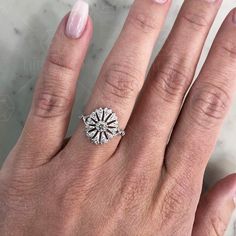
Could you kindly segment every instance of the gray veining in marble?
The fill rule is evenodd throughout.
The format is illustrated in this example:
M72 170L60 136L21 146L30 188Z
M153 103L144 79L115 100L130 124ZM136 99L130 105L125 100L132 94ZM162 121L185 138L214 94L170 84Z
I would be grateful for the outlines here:
M36 79L41 67L49 44L57 25L60 20L70 9L74 2L73 0L46 0L36 1L26 0L19 1L15 0L0 0L0 27L1 31L0 42L0 123L0 163L2 162L13 145L19 136L29 109ZM82 112L100 68L105 58L119 33L128 11L130 5L132 1L128 0L88 0L91 7L91 15L94 21L94 36L89 53L86 59L79 84L78 91L69 132L70 134L76 128L78 114ZM206 175L206 182L209 187L220 178L231 173L236 172L236 147L235 143L236 127L236 102L234 105L221 133L215 152L209 164ZM206 56L216 32L227 13L236 5L234 0L225 0L218 16L208 38L199 66L201 66ZM154 54L155 55L161 47L165 39L173 24L174 20L183 0L174 1L174 2ZM233 219L226 236L231 236L236 235L236 223L234 227Z

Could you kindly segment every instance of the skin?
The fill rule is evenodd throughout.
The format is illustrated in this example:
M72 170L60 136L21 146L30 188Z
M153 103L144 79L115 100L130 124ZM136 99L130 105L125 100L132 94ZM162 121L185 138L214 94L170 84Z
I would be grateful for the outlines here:
M236 195L236 175L229 176L219 182L208 193L201 193L204 171L215 146L218 134L228 111L235 91L236 73L236 10L232 10L226 18L216 37L206 61L197 79L184 99L192 83L198 61L209 30L220 7L221 1L210 2L205 0L185 0L171 33L149 72L147 70L151 55L171 3L160 4L147 0L135 0L124 27L115 45L103 66L89 102L85 109L85 114L89 114L98 107L110 107L115 111L119 119L120 128L126 127L126 134L123 138L117 137L107 144L99 146L90 143L84 132L84 126L81 121L73 136L64 142L74 100L77 80L92 36L92 23L90 18L80 39L71 39L64 34L68 15L64 17L57 30L38 81L31 109L21 136L9 155L0 171L0 235L35 236L40 235L59 236L88 235L105 236L109 235L150 236L154 235L177 236L212 236L223 235L235 206L233 200Z

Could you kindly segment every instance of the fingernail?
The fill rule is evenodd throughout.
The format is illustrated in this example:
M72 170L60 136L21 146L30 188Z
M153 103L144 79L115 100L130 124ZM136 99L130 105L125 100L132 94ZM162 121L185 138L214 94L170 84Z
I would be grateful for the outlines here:
M207 2L212 3L216 2L218 0L206 0Z
M236 8L233 13L233 17L232 15L233 19L232 20L234 21L232 22L236 24Z
M169 0L154 0L154 2L161 4L163 4L167 2Z
M83 33L87 23L89 12L89 4L82 0L78 0L73 7L69 16L66 28L66 35L71 38L76 39L80 38Z

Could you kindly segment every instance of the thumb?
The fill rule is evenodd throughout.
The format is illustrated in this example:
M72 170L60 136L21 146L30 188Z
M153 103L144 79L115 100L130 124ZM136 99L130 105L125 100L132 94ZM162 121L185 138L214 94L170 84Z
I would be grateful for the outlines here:
M192 236L207 236L216 235L223 236L226 230L231 217L233 212L235 208L236 200L236 174L228 176L222 180L217 183L210 191L202 196L196 213L195 221Z

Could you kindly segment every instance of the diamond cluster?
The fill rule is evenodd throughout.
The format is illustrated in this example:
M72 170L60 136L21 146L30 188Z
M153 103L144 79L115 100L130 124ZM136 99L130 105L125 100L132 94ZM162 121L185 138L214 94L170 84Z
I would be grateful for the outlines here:
M97 109L88 116L85 117L84 120L86 127L86 134L87 136L93 143L98 144L104 144L106 143L114 137L120 134L119 126L116 114L110 109L108 108L101 108Z

